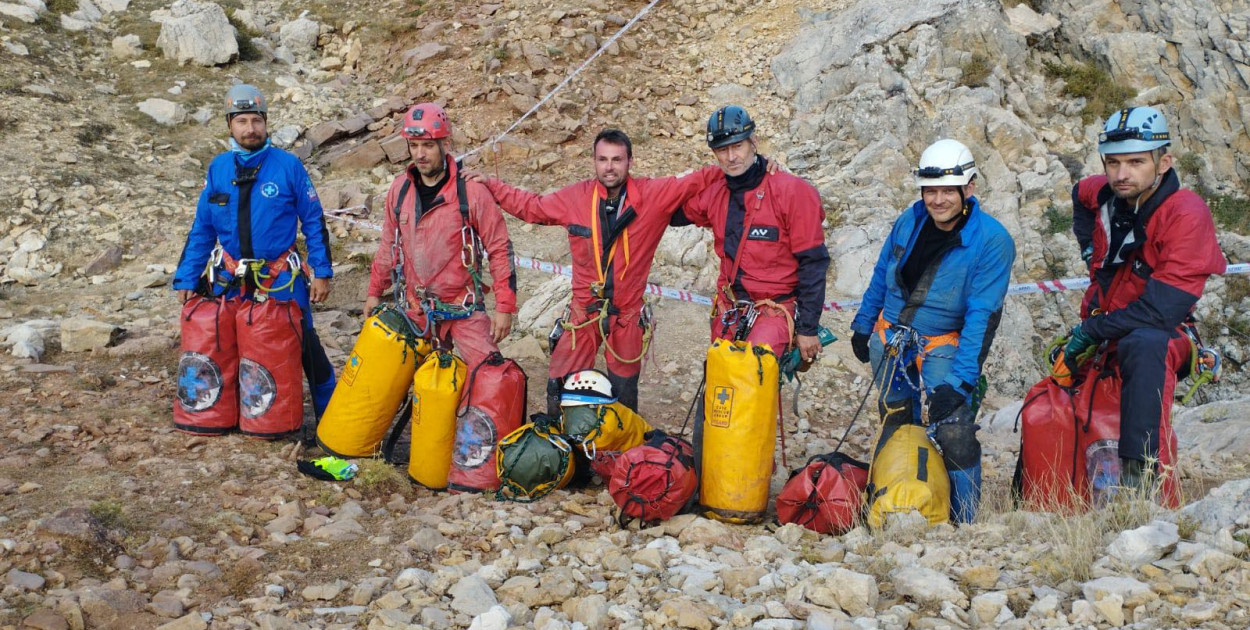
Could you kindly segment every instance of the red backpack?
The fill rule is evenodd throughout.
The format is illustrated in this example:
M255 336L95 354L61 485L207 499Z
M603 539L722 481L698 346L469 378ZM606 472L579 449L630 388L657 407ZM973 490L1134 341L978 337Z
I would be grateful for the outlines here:
M682 438L668 435L657 429L645 433L645 443L624 452L618 457L609 484L609 492L619 509L617 521L623 528L633 519L648 523L670 519L681 511L695 495L699 482L694 469L693 446Z
M794 472L777 497L776 506L778 521L783 524L794 523L817 532L838 535L850 530L860 518L863 502L863 494L868 482L869 465L838 452L813 456L805 467Z
M1118 485L1121 378L1117 368L1105 354L1102 360L1087 364L1072 387L1065 387L1049 376L1042 378L1027 394L1019 416L1021 435L1021 450L1012 484L1012 495L1017 506L1066 513L1080 512L1104 502L1100 497L1107 487ZM1165 507L1179 507L1179 489L1177 469L1176 437L1170 422L1171 391L1165 391L1164 411L1159 430L1159 464L1161 471L1161 485L1156 500Z

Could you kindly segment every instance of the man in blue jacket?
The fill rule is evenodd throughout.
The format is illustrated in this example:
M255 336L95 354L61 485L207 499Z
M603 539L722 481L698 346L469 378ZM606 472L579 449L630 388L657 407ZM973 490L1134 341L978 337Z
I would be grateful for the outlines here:
M924 151L915 175L922 197L897 219L883 247L859 311L852 323L852 345L856 358L872 364L875 382L879 385L878 401L885 426L922 423L942 452L951 482L951 519L959 524L973 521L980 503L981 451L973 421L972 398L981 377L981 370L998 325L1015 255L1014 241L1002 225L981 208L974 194L977 171L970 150L956 140L938 140Z
M272 281L271 299L296 300L303 314L303 367L310 384L316 417L321 417L335 387L335 374L313 327L310 302L322 302L329 296L332 273L329 237L317 193L298 157L271 145L267 131L267 102L255 86L240 84L230 89L226 97L226 119L230 133L230 151L217 156L211 163L173 283L183 303L199 292L236 294L254 289L250 273L223 286L208 281L205 271L218 243L224 252L220 259L264 262L271 266L293 255L298 231L306 238L308 277L290 277L307 275L300 265L289 265ZM215 277L232 279L234 271L215 258Z

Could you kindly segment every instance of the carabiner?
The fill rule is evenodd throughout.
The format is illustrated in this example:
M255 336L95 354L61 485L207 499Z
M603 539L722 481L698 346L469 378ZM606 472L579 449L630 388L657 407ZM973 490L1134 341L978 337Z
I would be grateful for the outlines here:
M461 231L461 261L463 266L467 269L476 269L477 265L477 251L475 235L473 229L468 225L463 225Z

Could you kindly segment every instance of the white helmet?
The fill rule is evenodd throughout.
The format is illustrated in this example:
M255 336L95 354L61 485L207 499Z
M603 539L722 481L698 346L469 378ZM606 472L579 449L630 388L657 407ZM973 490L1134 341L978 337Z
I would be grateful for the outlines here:
M952 139L943 139L935 142L922 153L919 162L919 167L914 171L917 187L936 186L966 186L978 172L971 152L964 144Z
M605 374L597 370L589 369L576 372L566 377L560 398L562 407L610 404L618 400L613 394L611 382Z

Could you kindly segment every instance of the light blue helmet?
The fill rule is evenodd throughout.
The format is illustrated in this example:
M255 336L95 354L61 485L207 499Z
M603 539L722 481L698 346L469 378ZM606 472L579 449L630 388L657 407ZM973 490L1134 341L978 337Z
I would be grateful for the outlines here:
M1103 132L1099 136L1098 152L1103 155L1148 152L1170 145L1170 137L1166 119L1162 113L1151 107L1129 107L1121 110L1111 115L1105 123Z

